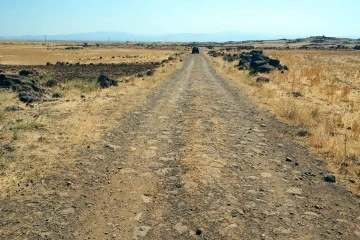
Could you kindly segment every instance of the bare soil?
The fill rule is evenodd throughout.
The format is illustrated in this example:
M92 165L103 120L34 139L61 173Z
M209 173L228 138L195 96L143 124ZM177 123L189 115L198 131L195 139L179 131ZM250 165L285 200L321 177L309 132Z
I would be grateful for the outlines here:
M73 167L69 168L57 165L57 178L44 179L44 183L33 181L15 187L16 193L4 197L0 203L0 238L5 239L306 239L360 239L360 199L348 192L342 184L325 182L324 178L328 173L323 163L294 141L294 135L298 129L281 124L270 113L259 110L249 100L243 91L217 75L208 61L201 55L192 55L183 61L183 67L167 78L132 109L116 121L111 128L102 128L101 139L90 145L82 145L76 154ZM102 113L110 118L119 110L113 105ZM47 196L36 194L44 185L52 187Z
M23 69L33 69L38 72L40 76L45 74L47 78L51 78L56 80L59 82L66 82L72 80L79 80L92 81L97 80L100 74L105 74L112 78L117 78L125 76L129 76L141 73L145 75L147 70L153 71L160 66L160 62L147 62L145 63L133 63L105 64L107 63L93 64L69 65L48 65L50 66L42 65L0 65L4 72L17 73Z

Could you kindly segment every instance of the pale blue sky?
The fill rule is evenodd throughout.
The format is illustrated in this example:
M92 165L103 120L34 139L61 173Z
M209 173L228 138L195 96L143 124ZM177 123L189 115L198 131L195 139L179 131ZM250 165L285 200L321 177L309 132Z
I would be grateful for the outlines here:
M109 31L149 34L198 33L210 33L230 31L248 33L268 33L287 36L292 35L315 35L360 37L360 0L344 0L340 1L324 0L254 0L250 1L234 0L89 0L0 0L0 36L37 35L47 35Z

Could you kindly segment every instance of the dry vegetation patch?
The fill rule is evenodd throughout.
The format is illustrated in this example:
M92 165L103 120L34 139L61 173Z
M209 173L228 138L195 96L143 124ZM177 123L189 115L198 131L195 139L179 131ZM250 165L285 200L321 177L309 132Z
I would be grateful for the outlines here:
M41 236L27 227L33 222L43 222L47 219L51 222L63 222L62 215L55 215L64 208L71 212L72 206L64 206L66 198L76 199L77 195L82 193L77 191L78 187L90 177L95 177L96 173L91 170L81 171L85 166L90 166L95 161L101 161L101 157L92 156L89 150L108 148L116 149L118 147L104 141L104 131L116 127L120 118L129 111L145 100L147 95L157 86L172 72L181 66L182 54L171 61L165 62L149 75L137 76L136 71L130 74L114 75L119 82L118 86L105 89L101 89L95 81L83 79L72 79L48 88L48 91L61 93L62 97L54 101L43 101L27 104L19 102L17 93L7 89L0 89L0 186L1 190L0 197L1 208L0 215L3 219L0 237L18 235ZM22 229L13 230L12 225L17 223L21 218ZM51 76L39 80L43 85ZM167 59L169 55L163 54L162 59Z
M353 192L360 194L360 184L359 180L360 174L360 116L359 112L360 96L360 51L328 51L306 50L268 50L264 53L273 58L280 59L283 64L289 66L289 71L282 72L276 71L264 75L272 80L268 83L256 83L256 77L250 77L246 71L240 71L234 66L238 62L228 63L219 58L210 58L216 69L222 74L243 88L247 90L252 99L263 107L272 111L280 120L290 124L300 125L300 129L297 135L303 139L311 149L327 161L330 169L344 178Z
M83 43L48 42L47 44L35 42L0 42L0 65L44 65L48 62L54 64L58 62L73 64L79 63L84 64L97 64L102 63L107 64L116 63L137 63L160 62L181 49L175 46L163 47L162 44L155 45L149 49L147 45L137 45L125 43L111 44L103 44L99 45L95 43L90 43L88 47L83 47Z

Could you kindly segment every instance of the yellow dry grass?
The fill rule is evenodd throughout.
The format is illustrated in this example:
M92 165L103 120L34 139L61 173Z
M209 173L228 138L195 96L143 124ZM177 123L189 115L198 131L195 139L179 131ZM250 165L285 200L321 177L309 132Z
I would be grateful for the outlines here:
M176 52L176 49L171 50L151 49L147 49L129 44L106 45L97 47L93 44L89 47L76 50L64 50L68 47L81 47L82 43L59 43L53 42L45 44L34 42L0 42L0 65L44 65L48 62L52 63L61 62L77 63L77 62L86 64L93 63L130 63L159 62L167 58Z
M50 182L64 181L64 175L71 174L66 170L73 168L77 163L87 164L90 159L79 159L79 153L89 148L101 148L107 143L103 143L104 132L117 126L119 119L140 103L145 100L147 95L167 77L172 72L183 64L178 60L166 63L155 71L154 75L141 78L129 76L119 86L106 89L87 87L83 88L81 84L65 85L62 91L64 98L54 102L35 103L30 106L26 106L18 100L17 94L8 90L0 89L0 186L2 190L0 194L0 200L7 196L12 196L17 189L13 187L36 182L36 195L49 195L51 190ZM4 110L6 106L17 105L23 107L24 111L9 112ZM22 193L31 196L32 187ZM79 96L85 94L85 98ZM71 175L65 177L71 179Z
M232 80L246 89L253 100L261 106L274 112L279 120L289 124L302 125L310 134L304 140L311 150L326 160L330 169L347 181L356 181L360 176L360 111L360 51L327 51L305 50L268 50L263 53L273 58L279 58L282 64L288 65L291 71L285 72L275 71L267 75L272 80L269 84L257 84L254 77L249 77L245 71L239 71L233 66L237 63L226 63L220 58L210 58L217 70L227 78ZM349 184L349 188L355 193L360 194L360 181L355 184ZM301 93L302 97L294 97L293 92Z

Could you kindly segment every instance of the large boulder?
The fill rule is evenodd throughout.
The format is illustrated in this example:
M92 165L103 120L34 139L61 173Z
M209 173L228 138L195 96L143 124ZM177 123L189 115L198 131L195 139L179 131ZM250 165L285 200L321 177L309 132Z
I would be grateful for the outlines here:
M269 59L269 64L274 67L278 67L280 64L280 60L276 59Z
M118 84L118 82L114 80L111 79L105 75L100 75L97 81L102 88L107 88L113 86L117 86Z

